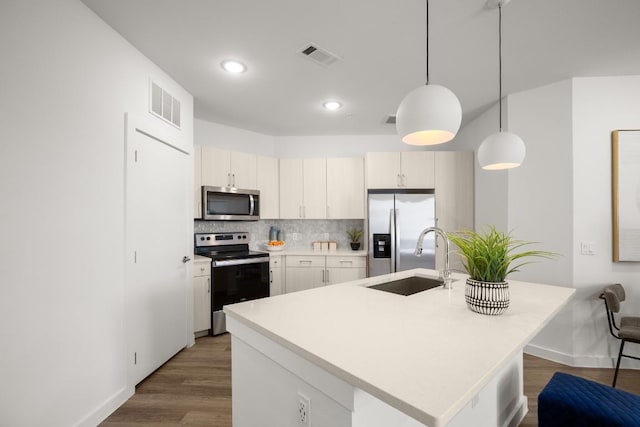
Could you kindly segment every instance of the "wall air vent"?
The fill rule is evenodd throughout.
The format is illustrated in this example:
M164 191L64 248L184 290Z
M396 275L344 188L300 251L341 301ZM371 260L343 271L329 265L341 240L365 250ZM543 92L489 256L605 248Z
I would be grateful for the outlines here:
M150 80L150 113L170 123L180 129L181 127L180 102L156 83Z
M384 121L385 124L396 124L396 115L387 115Z
M298 53L316 63L321 65L327 67L342 59L340 57L332 53L325 49L321 48L314 44L308 44Z

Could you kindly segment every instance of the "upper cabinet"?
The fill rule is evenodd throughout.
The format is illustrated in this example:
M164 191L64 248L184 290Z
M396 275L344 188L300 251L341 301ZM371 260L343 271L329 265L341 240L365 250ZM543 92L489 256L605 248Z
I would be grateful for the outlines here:
M326 218L326 184L326 159L280 159L280 219L296 219L300 218L317 219Z
M412 151L410 152L381 152L367 153L366 158L366 166L367 188L376 189L393 189L397 188L414 189L435 188L435 156L434 152L424 151Z
M278 159L264 156L257 156L256 166L257 188L260 192L260 217L266 219L275 219L279 218L279 178Z
M363 158L319 158L315 159L280 159L280 219L295 219L299 218L312 219L355 219L364 218L365 189L364 184L364 163Z
M257 156L253 154L233 152L209 146L202 146L202 185L216 186L221 187L232 187L246 189L257 189L256 167L257 161Z
M327 170L326 174L327 178L327 218L334 219L355 219L364 218L365 204L364 175L364 158L328 158L326 165Z

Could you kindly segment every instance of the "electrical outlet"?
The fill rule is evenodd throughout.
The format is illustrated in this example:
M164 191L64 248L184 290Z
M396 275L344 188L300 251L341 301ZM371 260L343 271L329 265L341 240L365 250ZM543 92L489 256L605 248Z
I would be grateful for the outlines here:
M310 427L311 423L310 422L310 410L311 408L310 403L310 399L303 394L299 392L298 395L298 427Z

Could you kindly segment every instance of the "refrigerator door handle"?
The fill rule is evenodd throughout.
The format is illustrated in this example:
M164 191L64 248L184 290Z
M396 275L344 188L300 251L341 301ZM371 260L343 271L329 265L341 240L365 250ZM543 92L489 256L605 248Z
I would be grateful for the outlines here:
M395 226L394 235L392 238L393 243L392 247L395 247L395 252L391 255L395 257L394 263L395 267L394 272L401 270L400 259L400 236L399 213L399 209L394 209L395 222Z
M395 209L390 209L390 225L389 225L391 241L391 273L396 272L395 258L395 253L396 249L395 244Z

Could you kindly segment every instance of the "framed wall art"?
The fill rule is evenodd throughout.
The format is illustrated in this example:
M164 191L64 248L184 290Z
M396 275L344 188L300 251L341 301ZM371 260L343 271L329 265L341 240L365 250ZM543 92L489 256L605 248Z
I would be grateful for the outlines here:
M630 261L640 262L640 130L614 130L612 134L612 198L613 220L613 262Z

